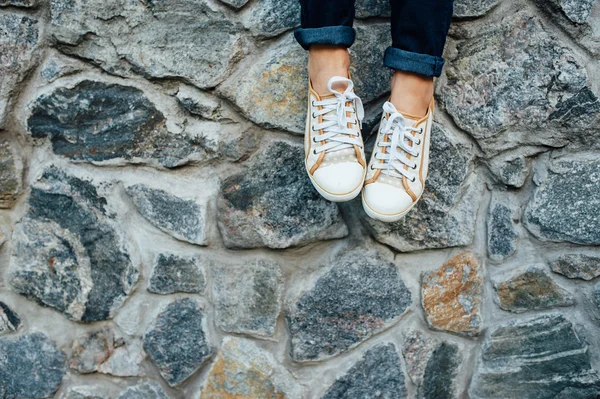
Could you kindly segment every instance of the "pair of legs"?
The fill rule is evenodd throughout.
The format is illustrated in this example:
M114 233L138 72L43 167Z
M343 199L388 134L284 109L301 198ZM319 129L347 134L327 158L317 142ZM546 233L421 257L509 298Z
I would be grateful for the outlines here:
M433 95L433 78L440 75L444 62L442 55L453 12L453 0L390 0L392 14L391 19L391 28L392 44L385 52L384 65L395 70L391 85L391 101L400 111L416 115L424 115ZM327 82L333 76L347 76L350 60L347 50L354 42L355 32L352 26L354 18L354 0L300 0L302 9L301 18L301 27L295 33L296 39L309 53L308 72L315 91L320 94L327 94Z

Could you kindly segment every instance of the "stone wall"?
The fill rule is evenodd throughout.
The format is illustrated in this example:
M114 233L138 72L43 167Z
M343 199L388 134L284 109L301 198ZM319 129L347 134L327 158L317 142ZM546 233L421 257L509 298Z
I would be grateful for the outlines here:
M427 190L418 206L402 221L386 225L366 218L358 200L338 206L320 199L305 176L301 150L306 87L306 54L292 39L300 8L295 0L0 0L0 398L124 399L403 398L598 398L600 391L600 241L600 2L596 0L457 0L443 77L437 81L437 109ZM390 72L382 68L382 52L389 42L387 0L358 0L353 75L367 109L365 133L372 133L387 94Z

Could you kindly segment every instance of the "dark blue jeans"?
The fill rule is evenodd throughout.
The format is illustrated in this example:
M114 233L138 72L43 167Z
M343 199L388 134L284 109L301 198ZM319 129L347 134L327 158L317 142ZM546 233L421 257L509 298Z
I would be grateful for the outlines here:
M384 56L384 65L392 69L406 71L428 76L440 76L444 62L442 55L453 12L453 0L390 0L391 8L391 27L392 45L386 49ZM333 44L349 47L354 43L356 33L352 26L354 17L354 0L301 0L301 27L294 32L297 40L307 51L311 44Z

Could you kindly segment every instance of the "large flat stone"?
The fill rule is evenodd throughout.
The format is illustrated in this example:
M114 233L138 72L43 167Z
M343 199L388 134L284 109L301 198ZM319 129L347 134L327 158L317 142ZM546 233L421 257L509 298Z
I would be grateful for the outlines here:
M352 366L345 375L340 378L331 386L322 399L348 399L381 398L398 399L409 398L404 381L405 377L401 366L399 356L393 343L379 345L366 352L361 359Z
M550 314L524 320L513 321L494 327L484 344L469 391L470 397L474 399L509 398L546 399L554 398L566 389L570 388L572 395L568 398L577 398L574 393L600 387L600 379L597 373L591 368L588 349L584 341L577 334L572 323L562 315Z
M179 240L199 245L207 245L207 203L201 204L192 199L184 199L176 196L163 190L153 188L140 184L128 186L126 190L141 214L151 223L158 228Z
M300 2L292 0L264 0L259 3L255 3L250 7L245 10L244 21L244 25L255 35L263 37L273 37L281 34L293 28L300 26Z
M461 23L454 28L458 33L457 50L448 57L446 70L447 82L438 88L443 105L459 127L473 136L487 155L495 155L504 150L526 145L561 147L569 143L585 148L600 147L600 130L597 123L600 113L600 102L595 94L591 91L584 65L578 60L572 50L546 31L539 19L527 10L499 14L500 20Z
M263 52L261 56L232 76L217 89L219 93L234 103L249 120L267 128L280 129L300 134L304 134L308 90L306 66L307 60L307 52L299 46L291 33ZM356 43L351 47L351 55L361 62L351 66L351 73L357 92L364 103L377 99L389 91L390 70L382 67L382 56L389 38L389 24L356 25L357 37ZM258 80L261 84L257 85Z
M472 242L474 235L476 214L482 190L474 173L470 172L473 153L471 148L458 142L450 132L434 123L432 135L429 172L423 196L414 208L400 221L392 223L383 223L367 217L360 207L359 213L365 224L377 240L400 251L405 252L433 248L441 248L466 245Z
M13 13L4 13L0 15L0 54L2 54L2 61L0 64L0 128L4 128L8 111L13 102L17 92L16 88L35 65L38 59L38 54L37 49L39 44L40 34L37 20L29 16Z
M455 256L436 270L421 274L421 298L426 320L430 328L437 330L446 331L466 336L477 336L483 328L482 311L481 307L483 290L482 266L474 255L469 252L463 252Z
M567 241L580 244L596 245L600 244L600 217L589 217L600 213L600 198L597 194L600 189L600 162L596 158L588 159L575 158L555 160L550 163L546 174L538 179L539 184L524 213L524 223L528 230L538 238L545 241Z
M222 331L254 335L260 337L269 337L275 335L277 320L281 310L284 281L280 267L277 263L259 260L246 263L242 265L219 265L214 270L212 297L214 303L216 324Z
M284 248L297 245L303 245L311 242L344 237L349 233L336 204L325 200L316 192L306 175L301 147L277 140L258 153L249 161L246 169L223 180L217 202L217 216L219 228L225 244L229 248L253 248L257 247Z
M206 283L205 270L209 262L199 256L194 256L190 257L180 256L174 253L161 253L156 256L152 273L148 282L148 291L153 293L162 294L170 294L178 292L197 293L203 293Z
M600 275L600 256L591 256L583 254L562 254L551 262L550 266L553 272L560 274L572 279L592 280Z
M130 387L124 390L116 399L170 399L166 394L162 388L158 383L153 381L148 381L135 386Z
M51 21L50 32L63 52L88 59L110 73L128 77L136 73L152 78L180 78L202 88L214 87L230 74L238 60L244 55L244 45L239 26L205 0L158 2L132 2L125 0L52 0L51 5Z
M23 189L22 177L23 175L23 163L21 158L14 147L5 141L0 141L0 208L11 208L20 195Z
M244 399L297 399L304 398L302 388L282 365L278 364L271 354L259 348L254 342L243 338L225 337L221 349L204 382L200 395L201 399L223 399L227 398Z
M60 87L49 93L40 95L32 104L32 112L27 122L29 131L34 138L49 137L52 142L53 151L72 160L90 162L96 164L147 164L160 167L172 168L186 164L203 161L214 157L208 153L214 150L201 135L168 131L165 115L157 109L141 90L130 86L95 81L85 80L71 87Z
M495 282L495 288L499 305L502 309L516 313L520 313L531 310L548 309L548 308L570 306L574 304L574 300L571 294L566 290L557 285L551 277L547 274L542 266L531 266L526 269L515 272L512 276L502 281Z
M412 296L401 277L398 268L392 263L384 259L378 254L361 248L338 254L328 266L325 273L297 299L288 307L286 317L291 336L291 356L296 361L314 361L326 359L347 351L397 322L412 303Z
M487 234L488 254L490 258L495 261L501 261L511 256L516 251L517 239L518 235L515 228L515 216L509 201L501 197L498 193L493 193L489 208L487 218Z
M13 339L5 338L0 338L0 352L2 356L0 363L0 386L3 399L40 399L52 397L58 389L66 372L65 355L57 349L56 345L41 333L33 333Z
M158 368L161 374L171 386L176 386L181 384L198 370L212 355L213 351L207 336L205 315L197 302L189 298L185 298L170 303L158 316L144 336L144 348L152 361Z
M88 322L100 321L112 317L132 291L139 275L137 268L131 261L123 235L117 225L116 216L97 186L90 182L70 175L55 167L49 167L34 185L28 202L29 208L22 220L16 225L13 235L14 248L12 253L8 281L17 292L42 304L54 308L72 320Z

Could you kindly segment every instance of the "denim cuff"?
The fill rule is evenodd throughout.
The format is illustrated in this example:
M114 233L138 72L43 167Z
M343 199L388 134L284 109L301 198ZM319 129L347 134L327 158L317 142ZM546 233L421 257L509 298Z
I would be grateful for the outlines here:
M325 26L327 27L313 28L299 28L295 30L294 35L299 44L306 50L308 50L311 44L323 44L342 45L349 48L353 43L355 39L355 32L354 28L347 26Z
M427 76L440 77L444 63L444 59L441 57L411 52L392 47L388 47L385 52L384 59L384 65L392 69L416 73Z

